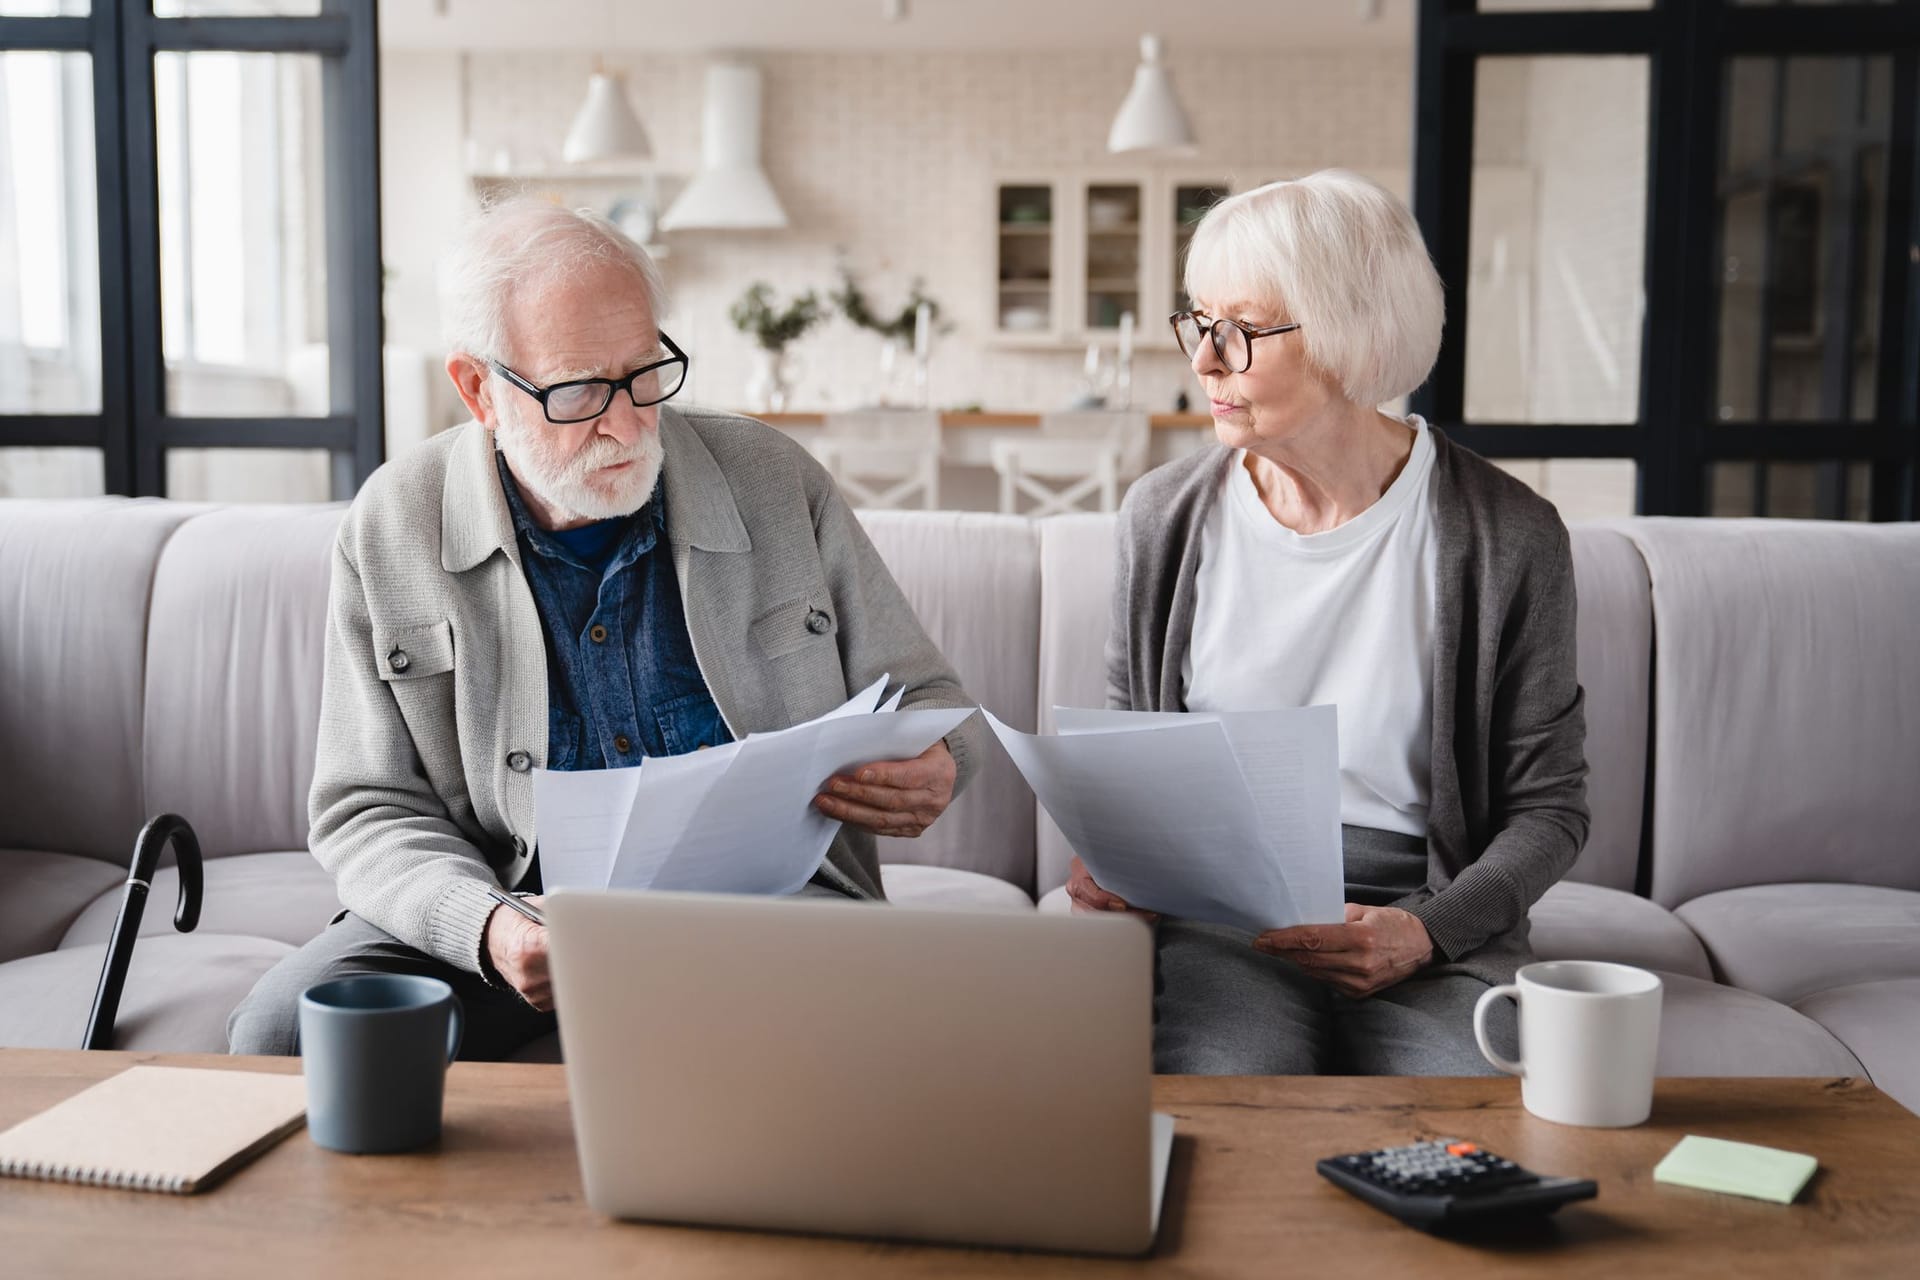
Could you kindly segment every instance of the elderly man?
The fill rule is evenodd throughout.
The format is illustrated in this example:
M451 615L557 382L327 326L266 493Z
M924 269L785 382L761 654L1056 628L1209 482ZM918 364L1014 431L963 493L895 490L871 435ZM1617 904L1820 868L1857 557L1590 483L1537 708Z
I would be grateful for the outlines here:
M659 325L662 285L648 255L602 220L523 198L481 215L456 251L448 273L449 372L474 419L380 468L345 517L334 550L326 676L310 815L312 851L335 877L344 911L326 931L267 974L229 1020L235 1053L297 1052L297 998L313 982L357 973L426 973L449 981L466 1006L465 1057L498 1058L553 1029L545 929L491 899L491 887L538 890L532 769L618 768L798 722L830 710L886 672L906 688L902 707L964 706L970 702L829 479L797 445L762 424L721 413L666 407L686 379L687 355ZM972 721L913 761L877 762L830 782L814 803L844 825L805 893L883 899L874 834L916 836L938 817L970 773Z

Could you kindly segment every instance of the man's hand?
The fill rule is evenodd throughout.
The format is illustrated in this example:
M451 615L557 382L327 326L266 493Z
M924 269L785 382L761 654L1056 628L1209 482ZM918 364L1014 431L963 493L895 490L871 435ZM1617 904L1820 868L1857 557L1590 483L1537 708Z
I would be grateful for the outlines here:
M548 1011L554 1008L548 961L548 931L519 913L497 905L488 919L483 938L487 953L501 979L510 985L536 1010ZM543 899L530 895L526 900L537 907Z
M918 837L942 814L951 801L958 768L944 741L939 741L913 760L871 763L860 767L853 776L839 775L830 779L814 802L821 813L878 836Z
M1423 923L1413 914L1399 908L1363 906L1351 903L1345 906L1345 923L1336 925L1307 925L1271 930L1258 936L1253 944L1257 950L1291 960L1311 975L1348 997L1365 997L1405 980L1433 958L1433 945Z
M1136 909L1120 897L1104 889L1096 882L1080 857L1076 855L1071 860L1066 888L1073 914L1112 913L1130 913L1150 923L1159 920L1159 914Z

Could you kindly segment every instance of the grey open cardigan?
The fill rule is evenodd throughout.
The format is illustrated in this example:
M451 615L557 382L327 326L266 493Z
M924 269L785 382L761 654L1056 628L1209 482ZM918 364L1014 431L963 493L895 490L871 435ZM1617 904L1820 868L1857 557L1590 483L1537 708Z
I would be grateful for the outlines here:
M1518 481L1436 431L1432 499L1438 535L1427 885L1395 904L1419 916L1433 941L1437 963L1498 983L1529 959L1527 910L1571 867L1588 834L1583 696L1575 672L1575 591L1568 535L1554 508ZM1202 529L1235 453L1217 446L1157 468L1132 487L1120 511L1113 614L1107 649L1109 705L1138 710L1184 710L1181 672L1193 625Z

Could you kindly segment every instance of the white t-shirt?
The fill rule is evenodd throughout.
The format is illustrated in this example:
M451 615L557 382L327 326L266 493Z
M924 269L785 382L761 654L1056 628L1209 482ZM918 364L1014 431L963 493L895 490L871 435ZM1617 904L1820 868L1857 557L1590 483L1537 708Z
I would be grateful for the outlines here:
M1431 496L1434 447L1427 425L1416 415L1405 420L1417 432L1410 458L1384 495L1362 514L1331 530L1304 536L1283 526L1266 510L1240 451L1203 528L1194 622L1181 674L1185 704L1192 711L1261 710L1328 704L1337 705L1342 823L1425 837L1430 796L1433 637L1436 535Z

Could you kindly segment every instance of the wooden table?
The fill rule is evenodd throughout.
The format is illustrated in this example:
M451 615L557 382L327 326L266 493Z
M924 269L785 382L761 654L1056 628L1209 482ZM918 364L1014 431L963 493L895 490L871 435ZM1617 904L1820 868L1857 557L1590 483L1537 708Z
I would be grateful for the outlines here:
M1567 1129L1526 1116L1509 1079L1160 1078L1155 1105L1178 1116L1179 1129L1159 1247L1145 1263L617 1223L597 1216L584 1203L560 1066L459 1063L450 1072L445 1136L438 1151L407 1156L345 1157L317 1149L302 1130L210 1192L188 1198L0 1179L0 1275L25 1277L306 1276L440 1275L548 1280L587 1275L706 1276L874 1276L1055 1274L1312 1277L1586 1275L1642 1280L1681 1275L1820 1277L1914 1275L1920 1258L1920 1120L1861 1080L1663 1080L1650 1123L1626 1131ZM1487 1244L1435 1239L1403 1227L1317 1177L1315 1157L1444 1134L1470 1137L1539 1171L1595 1177L1600 1198ZM1657 1160L1686 1132L1765 1143L1815 1154L1823 1167L1795 1206L1783 1206L1656 1185L1650 1175ZM292 1072L293 1060L0 1049L0 1129L138 1061Z

